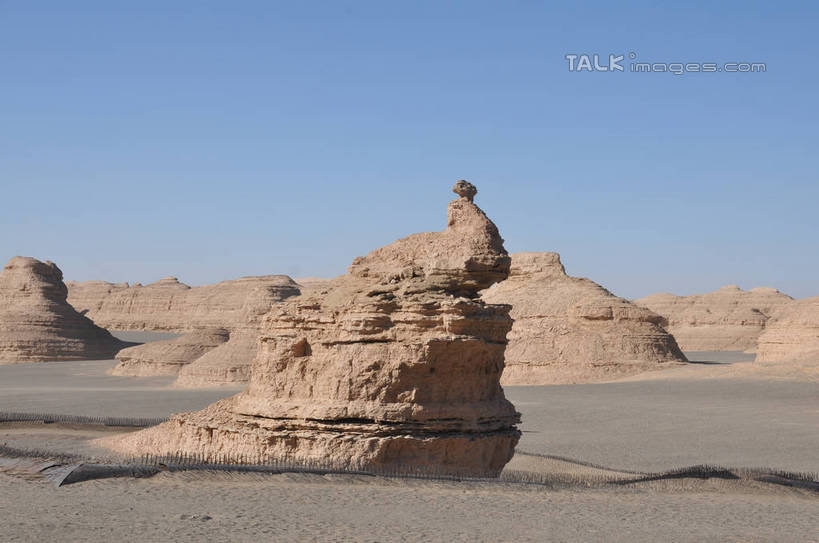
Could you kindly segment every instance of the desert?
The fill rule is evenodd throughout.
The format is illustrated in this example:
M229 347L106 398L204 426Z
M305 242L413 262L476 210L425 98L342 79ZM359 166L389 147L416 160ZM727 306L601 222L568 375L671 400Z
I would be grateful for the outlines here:
M0 542L430 542L819 543L819 282L816 73L804 62L816 48L819 4L807 2L568 2L378 1L114 2L0 2Z
M44 361L0 367L0 485L8 491L0 503L19 520L6 532L12 541L57 528L27 515L34 503L49 505L64 536L92 540L129 536L131 522L92 521L74 525L67 515L85 517L93 511L130 507L150 538L250 540L265 536L286 539L389 539L392 528L422 517L430 520L407 539L495 539L514 530L517 540L540 540L545 528L571 539L578 523L600 532L615 511L651 510L632 521L633 530L607 539L650 542L658 536L658 515L684 539L771 536L782 530L809 539L819 504L816 418L815 299L792 301L771 312L756 355L739 349L680 350L665 317L616 296L592 281L567 275L558 253L506 253L498 228L475 203L477 187L463 180L455 184L444 231L411 235L353 260L347 274L331 280L240 280L243 301L232 284L223 304L217 295L201 297L209 311L199 311L188 296L177 281L163 281L161 289L176 293L162 302L117 303L119 316L107 314L117 343L116 359ZM67 291L51 265L17 259L7 277L29 269L50 271L57 293ZM518 522L521 514L558 510L560 520ZM367 519L367 537L338 527ZM280 520L303 515L315 520L307 525L288 525ZM713 502L737 517L734 524L713 513ZM397 517L380 509L393 502L408 510ZM71 308L66 318L92 323ZM108 306L108 293L96 296L98 308ZM443 507L452 512L444 519L433 512ZM498 516L498 503L513 509Z

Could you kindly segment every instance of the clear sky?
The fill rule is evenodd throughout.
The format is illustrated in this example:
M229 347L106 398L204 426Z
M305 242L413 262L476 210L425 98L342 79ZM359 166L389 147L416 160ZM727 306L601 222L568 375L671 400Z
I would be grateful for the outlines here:
M819 9L816 2L640 2L613 9L608 3L484 2L249 2L49 2L0 0L0 260L19 254L56 261L69 279L150 282L171 274L192 285L267 273L324 276L340 275L354 257L411 233L443 229L452 184L463 177L478 185L477 202L499 226L509 251L559 251L570 274L589 277L622 296L638 297L662 290L688 295L728 284L773 286L798 297L819 295L819 68ZM570 72L566 54L634 54L645 62L763 62L766 73L640 73L618 72Z

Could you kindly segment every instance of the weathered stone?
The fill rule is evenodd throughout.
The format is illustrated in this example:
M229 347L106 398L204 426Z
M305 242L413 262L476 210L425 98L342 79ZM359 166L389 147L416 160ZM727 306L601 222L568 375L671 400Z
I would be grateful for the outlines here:
M248 294L242 308L243 320L231 327L230 337L228 341L207 352L180 371L174 386L188 388L230 386L246 383L250 380L252 363L258 349L257 343L261 332L262 319L274 305L282 301L281 290L276 285L257 286Z
M456 473L466 475L497 475L511 456L520 434L515 425L520 418L498 384L504 365L505 336L512 326L508 306L488 304L479 298L479 291L508 276L510 261L496 227L466 195L449 203L447 228L443 232L416 234L355 259L347 274L332 281L332 287L277 304L265 318L249 388L239 395L219 402L200 412L179 415L157 427L103 442L126 454L183 452L203 455L330 462L343 467Z
M0 364L49 361L98 359L110 359L121 349L131 344L116 339L107 331L97 326L89 319L76 312L66 301L67 291L62 279L62 272L55 264L26 257L13 257L0 274Z
M229 337L228 330L217 328L215 329L202 329L187 333L177 338L152 342L124 349L117 354L117 359L121 362L111 370L111 374L123 376L177 375L183 367L198 359L206 353L227 342Z
M103 281L68 282L69 295L68 300L76 309L95 321L99 325L112 330L141 330L183 332L205 328L229 328L234 325L242 325L245 319L244 306L249 293L260 287L272 290L279 301L299 294L299 286L286 275L269 275L271 276L248 277L197 287L189 287L171 276L146 286L108 283Z
M568 276L557 253L514 253L512 257L510 278L484 291L483 299L491 303L512 304L511 315L514 321L506 353L506 366L502 378L503 385L539 385L593 382L627 376L646 371L668 368L686 362L673 337L662 327L663 319L654 313L616 296L591 280Z
M255 352L255 342L259 334L260 317L276 302L300 294L299 286L287 276L273 275L242 278L199 287L188 287L171 276L147 286L109 283L101 281L70 283L69 297L76 305L112 329L123 330L148 330L186 332L182 338L154 343L122 351L121 364L111 372L118 375L136 375L141 376L179 374L178 387L207 387L245 383L249 380L250 368ZM213 330L223 330L214 336Z
M789 303L793 299L773 288L758 287L745 292L733 284L703 295L681 296L666 293L653 295L634 301L639 305L646 307L667 319L667 329L675 338L682 349L686 351L754 351L757 339L764 329L769 318L778 309Z
M760 362L774 362L778 363L787 362L795 363L804 362L815 364L819 363L819 297L813 297L793 301L777 310L769 321L764 331L758 339L758 348L756 360Z

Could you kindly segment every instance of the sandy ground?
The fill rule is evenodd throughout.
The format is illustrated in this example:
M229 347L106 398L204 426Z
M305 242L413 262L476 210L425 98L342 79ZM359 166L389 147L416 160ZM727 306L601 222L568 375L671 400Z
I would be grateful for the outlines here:
M59 413L78 415L119 417L162 417L173 413L200 409L221 398L232 395L242 389L238 387L214 389L179 389L170 387L176 376L146 377L122 377L107 375L106 371L117 365L117 360L99 360L75 362L54 362L0 366L0 412Z
M723 371L754 364L737 363L732 365L694 364L689 367L645 374L638 379L596 384L506 388L506 394L522 414L523 435L517 450L561 456L622 469L663 470L698 464L776 468L794 471L819 471L819 383L730 377L693 379L690 374ZM157 417L200 408L240 390L236 388L190 390L170 388L173 377L134 378L110 376L105 373L116 361L24 364L0 367L0 411L62 413L75 415ZM696 358L732 358L742 354L713 353Z
M819 473L819 384L782 381L741 380L737 379L695 380L656 379L643 381L543 387L506 387L507 395L523 416L523 435L517 450L564 456L623 469L660 470L699 464L776 468Z
M442 483L347 476L218 474L192 473L162 473L150 479L119 479L90 481L57 488L49 482L0 473L1 541L55 540L84 541L134 540L149 541L254 540L407 541L819 541L819 495L782 487L717 480L662 482L637 487L553 489L510 484ZM819 472L819 381L750 378L743 353L688 353L690 358L704 363L611 383L538 387L506 387L507 394L523 415L523 436L509 469L548 473L596 474L595 468L526 454L554 455L620 470L659 471L702 463ZM104 374L114 361L98 361L0 366L0 411L151 417L200 408L237 389L191 390L168 388L172 378L124 378ZM88 441L123 429L43 425L0 424L0 445L102 455Z
M448 541L612 541L635 542L816 541L819 533L819 499L792 492L760 493L705 482L697 490L635 489L573 491L513 488L505 485L458 484L311 475L237 476L190 474L162 474L150 479L122 479L93 481L57 488L49 484L0 474L0 508L3 520L3 541Z

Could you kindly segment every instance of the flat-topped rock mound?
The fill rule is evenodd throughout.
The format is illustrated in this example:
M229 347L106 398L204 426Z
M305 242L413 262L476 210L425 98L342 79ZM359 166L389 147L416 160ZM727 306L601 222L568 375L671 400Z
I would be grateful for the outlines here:
M177 338L148 343L124 349L117 354L117 359L121 362L109 372L113 375L134 376L177 375L182 368L198 359L206 353L227 342L229 337L229 331L219 328L194 330Z
M294 461L319 461L356 469L380 468L415 472L456 473L466 475L497 475L511 457L520 434L515 426L520 416L505 398L499 382L504 365L505 336L512 326L508 306L489 304L479 298L479 291L508 276L510 261L496 227L473 202L475 187L460 181L454 189L460 196L449 204L447 228L441 232L413 235L354 260L347 274L333 281L332 288L278 303L262 321L262 332L248 390L199 412L178 415L160 426L102 442L125 454L197 454L209 457L279 458Z
M785 362L798 363L803 362L819 364L819 297L812 297L793 301L775 312L758 340L758 347L756 361L761 362Z
M117 375L143 376L180 374L178 385L185 387L205 387L231 385L248 381L261 317L274 304L300 293L299 285L283 274L242 278L199 287L188 287L172 276L146 286L108 283L101 281L70 283L70 299L87 313L115 330L144 330L186 332L182 337L127 349L118 356L120 363L112 372ZM187 366L196 366L188 371Z
M300 293L298 285L285 274L242 278L198 287L191 287L180 282L175 278L169 277L147 285L120 283L109 283L102 281L68 282L68 302L99 325L112 330L140 330L184 332L196 329L226 327L244 322L245 315L243 310L248 294L256 288L261 287L274 291L280 301Z
M745 291L734 285L728 285L708 294L685 296L677 296L669 293L655 294L634 301L639 305L646 307L664 317L668 321L667 329L676 339L682 349L688 351L753 350L771 315L780 308L791 302L792 298L772 288L760 287Z
M333 283L333 279L329 278L307 277L300 278L296 278L295 281L299 286L302 292L313 290L320 290L328 288Z
M67 291L61 270L52 262L42 262L33 258L17 256L11 259L0 274L0 364L69 360L110 359L121 349L131 344L116 339L107 331L97 326L89 319L78 313L67 301Z
M248 294L242 308L243 319L231 327L229 340L204 353L190 364L182 367L174 386L184 388L194 388L232 386L250 381L252 363L256 355L263 317L278 303L282 301L280 290L272 285L255 286Z
M511 273L508 279L483 292L483 299L491 303L511 304L514 324L508 338L509 344L506 351L506 366L502 379L503 385L539 385L592 382L613 379L651 370L662 369L685 363L686 359L674 339L663 327L663 317L614 295L589 279L567 276L558 253L516 253L512 255Z

